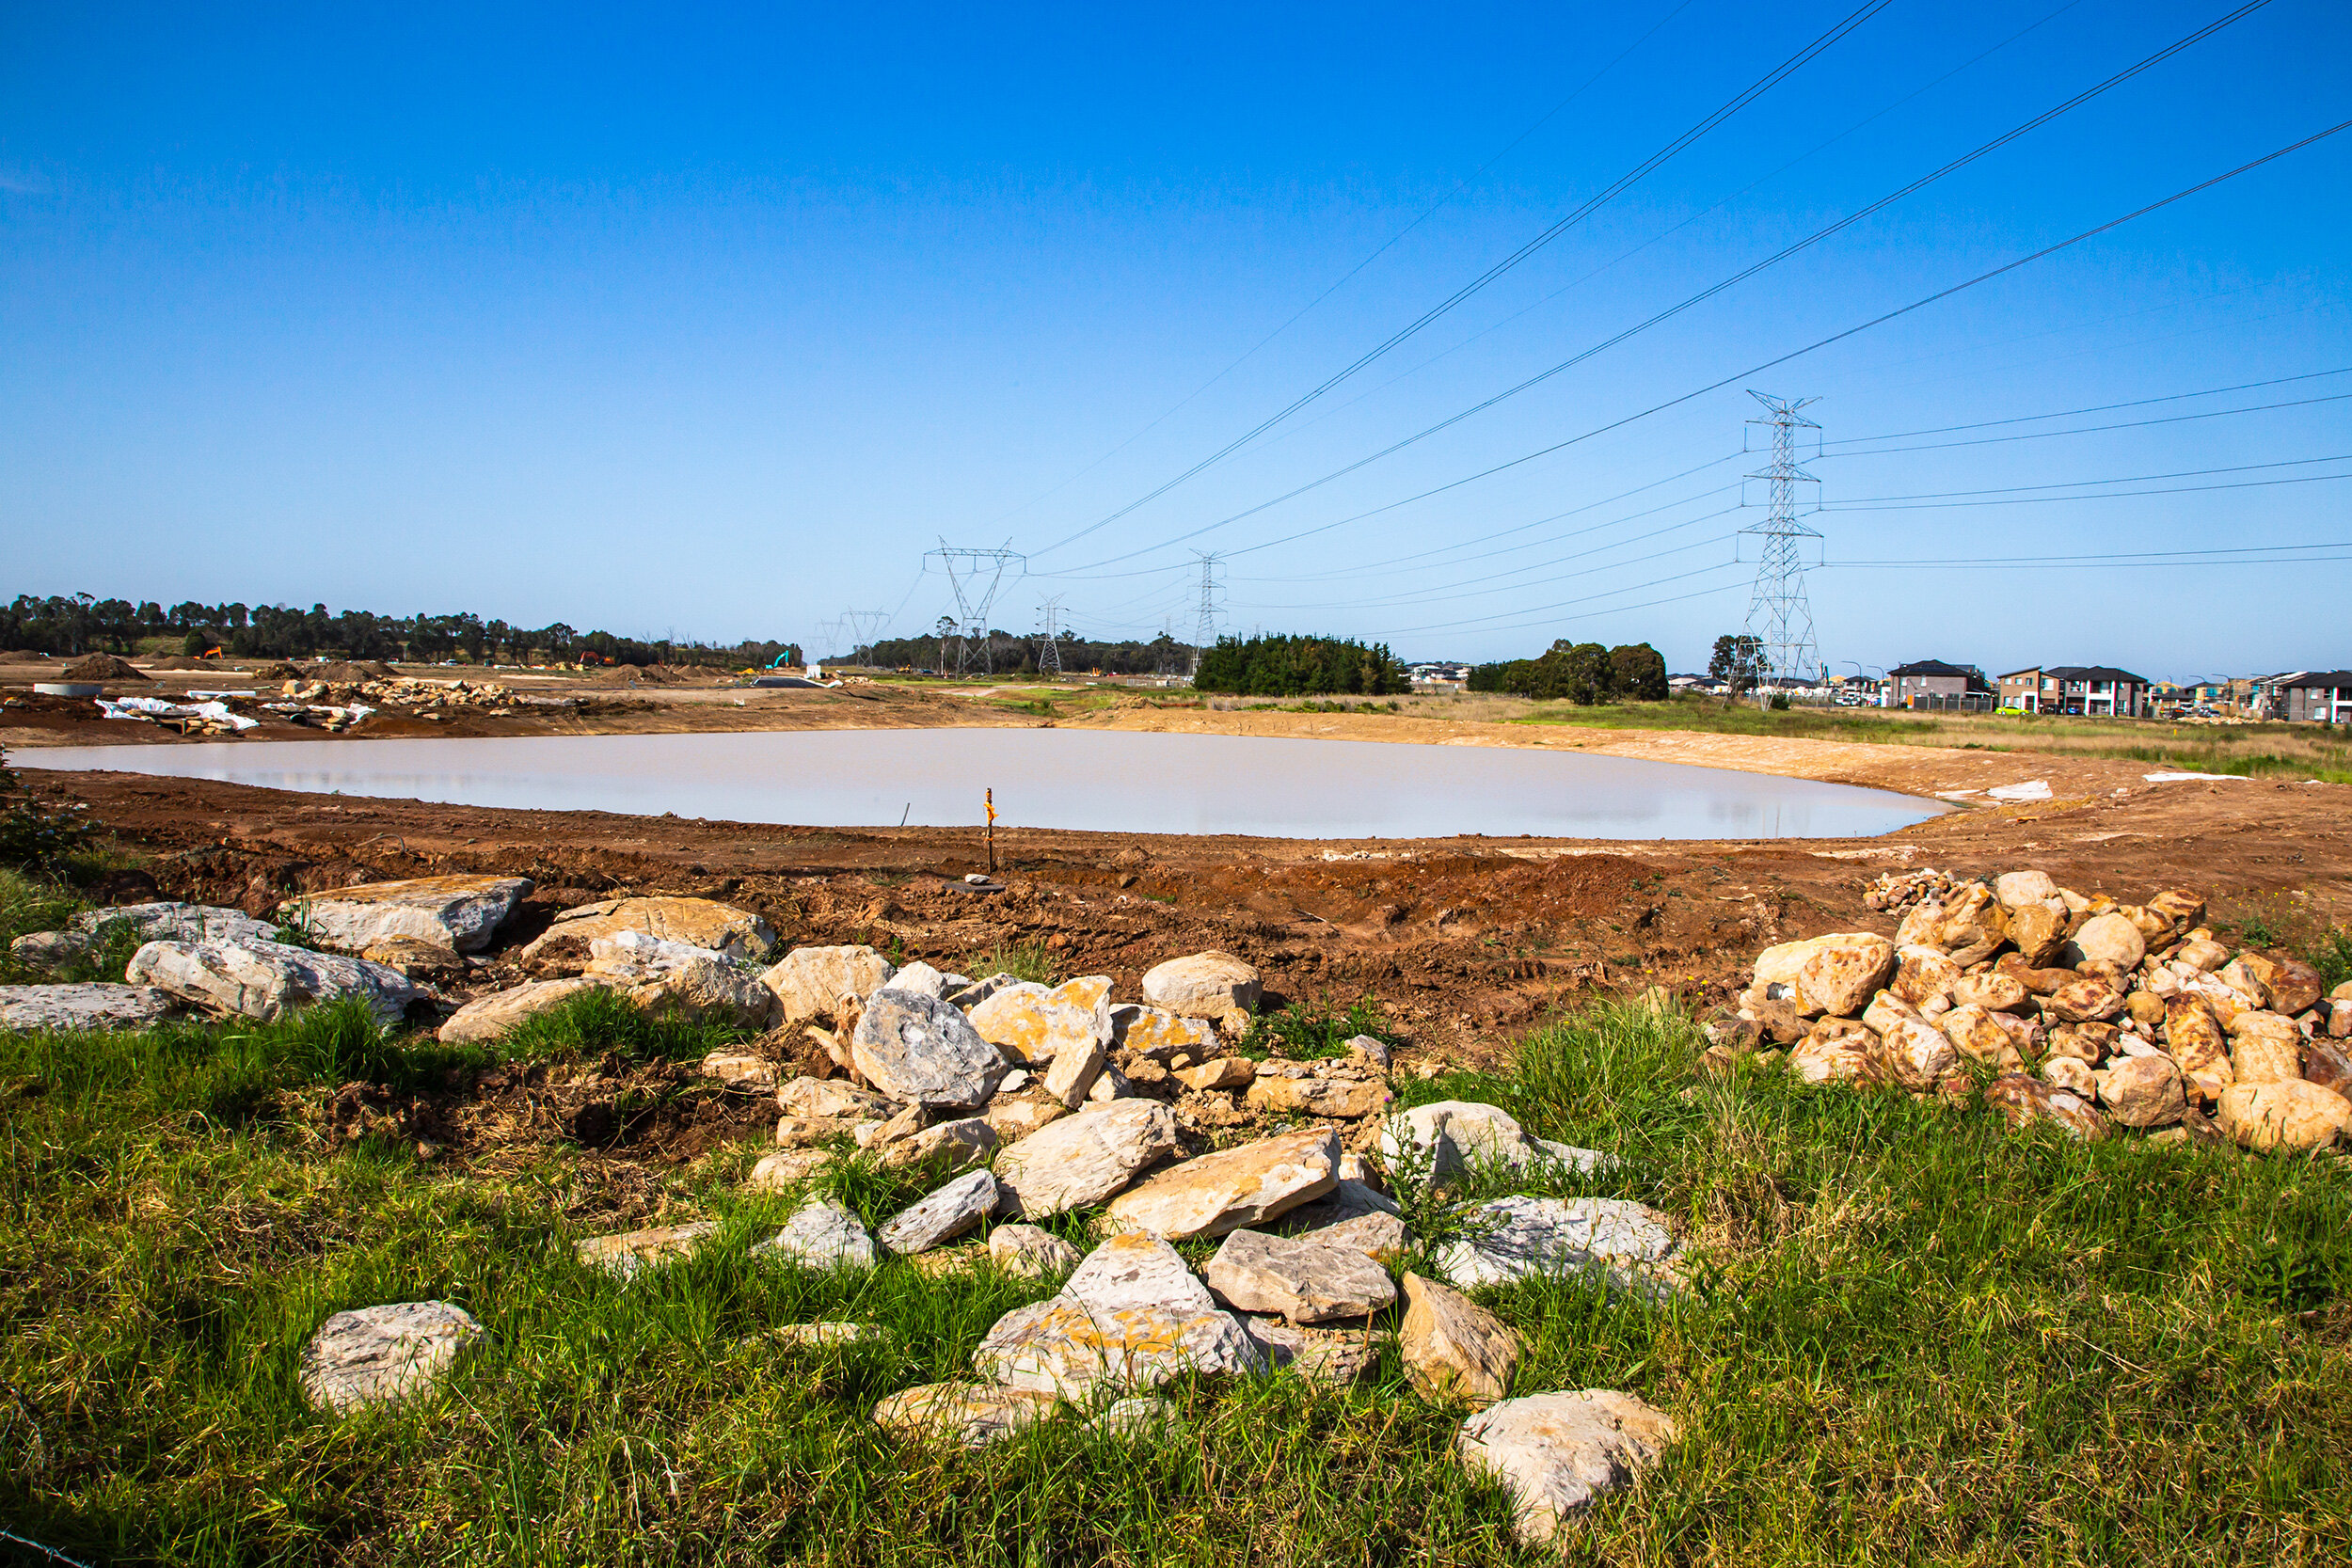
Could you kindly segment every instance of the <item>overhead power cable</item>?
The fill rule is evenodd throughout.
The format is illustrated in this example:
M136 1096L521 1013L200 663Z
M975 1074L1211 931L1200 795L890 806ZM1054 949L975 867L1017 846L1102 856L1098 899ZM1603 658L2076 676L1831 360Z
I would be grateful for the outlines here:
M2352 473L2285 478L2133 491L2122 491L2089 495L2022 497L2000 499L1958 500L1879 505L1843 504L1828 509L1841 513L1948 509L1965 507L2011 505L2099 500L2255 487L2264 487L2352 480Z
M1891 4L1893 0L1865 0L1864 4L1771 71L1525 244L1304 394L1193 466L1120 508L1032 554L1048 554L1105 527L1195 477L1319 398L1484 290L1756 100ZM2269 0L2249 0L2251 5L2266 4Z
M2301 563L2306 561L2352 560L2352 557L2317 557L2289 554L2300 551L2352 549L2352 541L2287 546L2239 546L2204 550L2161 550L2125 554L2110 553L2083 556L1973 557L1963 558L1854 561L1827 562L1829 568L1977 567L2074 569L2088 567ZM2220 560L2225 556L2245 556L2246 560Z
M1815 461L1848 458L1861 458L1907 452L1942 450L2108 432L2202 420L2231 416L2352 400L2352 392L2270 404L2061 430L2014 434L1961 440L1817 454Z
M1376 463L1490 409L1789 259L1959 170L2170 58L2235 22L2270 4L2273 0L2245 0L2237 8L1935 169L1670 307L1489 397L1377 451L1209 527L1214 529L1283 503ZM1186 540L1209 530L1205 528L1181 537Z
M1821 443L1827 448L1945 434L2106 412L2244 390L2352 373L2352 366L2217 388L2029 416L2018 416L1941 427L1932 427L1871 436L1840 438ZM2294 405L2283 404L2259 406L2274 407Z
M1572 436L1404 498L1263 544L1231 551L1238 555L1311 537L1440 495L1546 457L1717 391L1877 327L2094 238L2351 129L2352 121L2347 119L2066 238L1747 369ZM1277 503L1268 502L1168 540L1097 562L1102 566L1185 542Z
M2352 453L2153 474L1943 492L1857 498L1824 504L1820 509L1826 511L1863 507L1874 503L2016 494L2026 491L2074 488L2100 485L2148 483L2162 480L2243 472L2284 467L2352 461ZM2056 498L2060 499L2103 499L2098 497Z

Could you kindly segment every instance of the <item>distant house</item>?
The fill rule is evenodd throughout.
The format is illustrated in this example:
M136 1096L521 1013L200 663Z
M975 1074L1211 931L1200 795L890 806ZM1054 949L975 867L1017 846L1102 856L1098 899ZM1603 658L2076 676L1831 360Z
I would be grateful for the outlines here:
M2042 667L2036 666L1999 675L1997 686L2000 706L2006 709L2020 709L2030 713L2039 712L2055 698L2058 684Z
M1915 661L1889 669L1882 685L1882 706L1921 709L1989 709L1992 705L1992 692L1979 669L1932 659Z
M2325 672L2297 672L2255 679L2253 705L2260 716L2296 721L2333 723L2352 722L2352 671L2340 670Z
M2042 673L2055 686L2057 702L2045 702L2042 710L2070 714L2147 717L2152 684L2146 678L2114 667L2050 667Z

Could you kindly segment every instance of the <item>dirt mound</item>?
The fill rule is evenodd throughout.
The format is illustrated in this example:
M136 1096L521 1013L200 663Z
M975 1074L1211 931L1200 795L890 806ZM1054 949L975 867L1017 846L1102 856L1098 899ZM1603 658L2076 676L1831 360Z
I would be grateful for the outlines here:
M40 651L25 649L16 649L0 652L0 661L9 663L45 661L52 657Z
M262 665L252 670L250 673L254 678L278 680L301 678L307 673L305 666L283 660Z
M656 664L645 666L618 665L597 669L590 673L590 678L603 684L667 686L680 684L691 678L689 673L670 666Z
M303 678L332 683L359 683L394 678L394 672L388 666L378 661L344 660L299 667L294 673Z
M128 661L116 656L104 654L91 654L65 667L58 673L62 678L72 681L148 681L150 676Z

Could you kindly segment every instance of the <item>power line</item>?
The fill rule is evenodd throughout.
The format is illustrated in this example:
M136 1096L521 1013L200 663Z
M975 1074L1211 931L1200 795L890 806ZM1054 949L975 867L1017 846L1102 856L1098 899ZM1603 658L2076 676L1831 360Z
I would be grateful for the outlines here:
M2239 384L2197 391L2171 394L2036 415L2014 417L1826 441L1825 446L1836 447L1931 435L1938 435L2112 411L2273 386L2292 384L2312 379L2352 373L2350 367ZM2297 405L2291 403L2255 406L2264 408ZM2253 410L2221 410L2225 413Z
M2161 480L2242 472L2282 467L2352 461L2352 454L2334 455L2141 475L1954 491L1857 498L1851 501L1829 503L1828 510L1837 510L1867 503L1936 499L1968 497L2015 494L2026 491L2083 487L2094 485L2147 483ZM2106 499L2096 496L2050 499Z
M2132 499L2141 497L2331 482L2352 479L2352 473L2287 478L2091 495L2020 497L2006 499L1959 500L1882 505L1838 505L1835 511L1866 511L1932 510L1981 506L1995 506Z
M1889 5L1892 0L1866 0L1863 5L1809 43L1528 242L1303 395L1192 467L1120 508L1034 553L1049 554L1126 515L1205 470L1357 373L1500 278L1786 79Z
M2288 552L2321 550L2352 549L2352 541L2287 546L2234 546L2203 550L2155 550L2124 557L2112 553L2086 556L1972 557L1968 558L1851 561L1830 563L1838 569L1923 566L1977 566L2073 568L2083 566L2149 566L2207 564L2280 564L2278 557ZM2242 555L2264 556L2266 560L2227 561L2213 558ZM2288 564L2306 560L2331 560L2351 558L2297 556ZM2148 557L2183 557L2186 560L2157 560Z
M2201 420L2241 414L2306 406L2352 399L2352 392L2235 408L2210 411L2063 430L2016 434L1974 439L1820 454L1825 458L1866 457L1925 451L1933 451L2098 433ZM1987 423L2020 422L2012 420Z

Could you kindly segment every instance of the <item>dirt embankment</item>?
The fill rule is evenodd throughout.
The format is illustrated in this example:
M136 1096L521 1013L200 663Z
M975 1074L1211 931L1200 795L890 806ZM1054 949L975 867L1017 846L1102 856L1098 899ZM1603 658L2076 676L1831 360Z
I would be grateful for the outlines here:
M1259 964L1278 999L1379 997L1421 1050L1476 1059L1552 1010L1583 998L1662 983L1703 1006L1728 996L1759 944L1831 929L1892 929L1861 903L1864 882L1880 870L1931 865L1972 875L2039 865L2066 885L2136 903L2169 886L2209 891L2217 922L2259 921L2279 935L2352 918L2352 788L2244 781L2149 783L2129 765L1845 746L1806 765L1798 742L1767 742L1790 751L1772 770L1895 787L2048 779L2053 800L1963 809L1879 839L1658 844L1522 839L1325 841L1010 831L996 837L1006 893L971 895L955 881L985 863L977 831L808 829L582 813L541 813L331 798L115 773L39 773L34 786L83 800L144 862L110 890L118 902L162 894L266 909L287 895L365 880L462 870L530 875L542 885L529 918L619 891L702 894L758 910L789 943L866 941L978 973L1000 943L1043 943L1067 974L1109 973L1131 994L1145 968L1176 952L1222 947ZM1682 737L1629 736L1637 747Z

